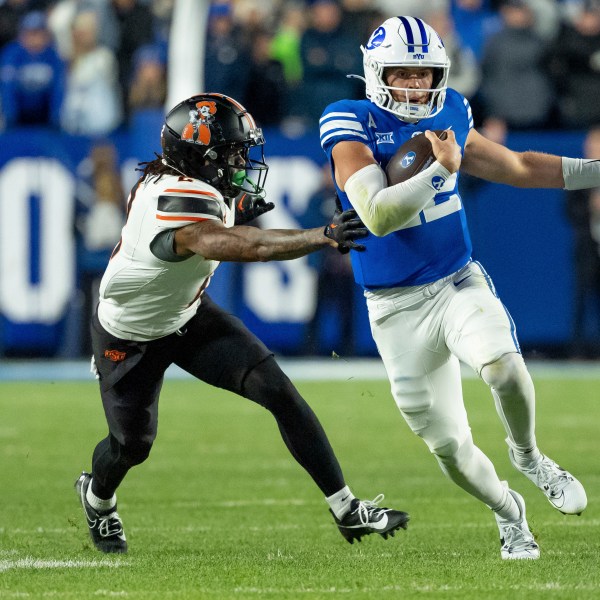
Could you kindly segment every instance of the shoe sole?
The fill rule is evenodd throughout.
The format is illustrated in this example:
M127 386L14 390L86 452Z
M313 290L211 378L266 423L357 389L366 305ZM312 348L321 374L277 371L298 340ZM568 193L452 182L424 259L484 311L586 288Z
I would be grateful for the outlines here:
M390 537L394 537L396 532L400 529L407 529L410 518L408 514L404 514L397 523L380 532L372 529L366 528L349 529L337 526L339 529L343 537L351 544L353 544L355 540L361 542L362 537L363 537L376 533L386 540Z
M518 556L513 554L511 555L502 555L502 559L505 560L536 560L540 558L540 554L539 553L536 555L524 555Z
M570 513L564 512L558 508L551 502L549 503L562 514L568 516L581 516L581 515L583 511L578 512L574 513Z

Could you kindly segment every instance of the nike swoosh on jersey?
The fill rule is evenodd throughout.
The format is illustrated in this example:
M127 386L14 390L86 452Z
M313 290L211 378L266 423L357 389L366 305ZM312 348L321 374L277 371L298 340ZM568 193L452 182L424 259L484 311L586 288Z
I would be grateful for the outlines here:
M471 277L471 274L468 274L468 275L459 280L454 282L454 286L458 287L461 284L469 278Z

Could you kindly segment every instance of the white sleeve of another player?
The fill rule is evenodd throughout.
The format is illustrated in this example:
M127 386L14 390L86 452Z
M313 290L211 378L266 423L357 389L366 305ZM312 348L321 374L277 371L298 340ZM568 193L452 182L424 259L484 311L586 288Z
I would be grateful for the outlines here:
M347 180L344 190L357 213L370 232L379 237L386 235L401 228L416 216L436 194L443 184L440 179L446 180L451 176L450 172L436 160L427 169L407 180L392 186L387 187L387 177L379 165L374 164L366 166L355 173Z
M565 185L564 189L569 190L573 190L591 188L600 186L600 160L562 157L562 168Z

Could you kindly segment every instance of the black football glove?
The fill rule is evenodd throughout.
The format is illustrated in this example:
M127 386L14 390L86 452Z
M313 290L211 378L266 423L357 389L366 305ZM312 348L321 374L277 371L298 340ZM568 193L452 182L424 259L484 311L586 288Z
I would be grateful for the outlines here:
M264 194L253 194L249 192L241 192L235 199L235 225L242 225L249 222L274 208L274 203L265 201Z
M366 237L369 232L360 219L354 209L343 211L336 209L331 222L324 228L324 235L338 243L337 250L343 254L347 254L352 249L358 251L365 251L365 246L361 244L357 244L354 240Z

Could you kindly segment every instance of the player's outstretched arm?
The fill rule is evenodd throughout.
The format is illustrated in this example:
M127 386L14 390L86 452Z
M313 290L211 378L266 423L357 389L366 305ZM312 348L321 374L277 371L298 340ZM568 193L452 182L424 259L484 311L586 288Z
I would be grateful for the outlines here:
M337 244L325 236L322 228L304 230L262 229L246 226L235 226L227 229L221 221L211 220L183 227L175 233L175 250L178 255L187 256L198 254L210 260L241 262L258 262L274 260L288 260L300 257L328 246L336 246Z
M519 153L511 150L484 137L472 129L467 139L462 166L462 170L471 175L495 182L526 188L562 188L570 190L590 188L600 186L600 160L592 159L572 158L530 151Z
M264 262L274 260L289 260L301 257L329 246L344 251L350 248L361 250L365 248L354 241L367 235L367 230L352 210L335 215L328 227L303 230L295 229L269 229L263 230L255 227L237 226L226 228L220 220L208 220L181 228L175 232L174 249L179 256L190 256L196 253L210 260L241 262Z

